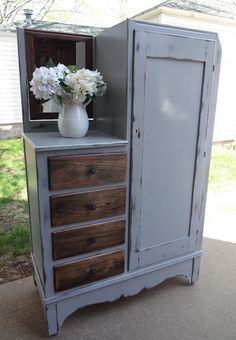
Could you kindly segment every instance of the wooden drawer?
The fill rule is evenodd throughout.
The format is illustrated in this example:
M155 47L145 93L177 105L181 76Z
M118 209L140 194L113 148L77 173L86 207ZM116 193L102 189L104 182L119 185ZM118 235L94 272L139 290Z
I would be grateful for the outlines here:
M52 226L60 226L66 224L76 223L101 218L124 214L125 213L126 191L126 187L120 188L113 188L101 190L86 192L52 196L50 200L51 206L51 222Z
M103 279L119 274L121 274L124 270L124 250L115 252L89 258L85 260L78 261L67 264L54 267L55 291L58 292Z
M52 233L53 257L55 260L71 256L73 256L113 246L123 244L125 241L125 220L118 220L110 222L101 223L94 225L78 228L69 229Z
M124 182L126 178L126 171L127 155L124 153L114 153L112 154L89 155L75 156L68 156L50 157L48 158L49 176L49 186L50 190L58 190L105 184L120 183Z

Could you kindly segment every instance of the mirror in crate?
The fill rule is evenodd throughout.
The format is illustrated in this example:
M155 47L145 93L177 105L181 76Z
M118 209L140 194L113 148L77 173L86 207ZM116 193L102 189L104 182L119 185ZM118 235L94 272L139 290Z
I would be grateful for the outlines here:
M32 78L33 70L37 67L45 66L51 58L56 66L59 63L66 65L77 65L78 69L84 67L92 70L93 63L92 58L92 49L93 37L88 35L78 35L74 34L43 31L25 29L25 45L27 76L29 100L29 119L34 120L57 119L58 115L58 105L53 100L43 103L36 99L30 89L29 83ZM91 103L87 109L89 117L92 118L92 105Z

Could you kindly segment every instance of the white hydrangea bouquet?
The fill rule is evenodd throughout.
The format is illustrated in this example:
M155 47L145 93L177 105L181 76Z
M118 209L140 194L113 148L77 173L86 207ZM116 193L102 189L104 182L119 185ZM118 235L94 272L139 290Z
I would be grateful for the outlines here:
M52 99L59 105L58 128L63 137L83 137L87 132L89 124L86 108L90 101L94 101L96 97L104 95L106 91L106 85L100 72L87 69L79 69L74 65L65 66L65 65L59 63L56 67L54 64L51 59L46 65L35 69L32 80L30 81L31 89L36 99L40 99L42 103L45 103Z
M62 103L64 99L72 99L76 103L84 103L90 100L95 100L96 96L102 96L106 90L106 86L101 75L97 70L93 71L84 68L78 70L75 65L66 66L59 63L56 67L54 64L51 59L46 65L35 69L32 80L30 82L31 87L30 89L33 93L35 97L43 102L53 99L58 103Z

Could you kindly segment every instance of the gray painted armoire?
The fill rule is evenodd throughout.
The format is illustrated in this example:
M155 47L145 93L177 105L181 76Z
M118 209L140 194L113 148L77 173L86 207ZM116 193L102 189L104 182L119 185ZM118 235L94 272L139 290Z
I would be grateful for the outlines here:
M200 261L208 175L220 63L221 50L217 35L213 33L158 25L128 20L94 37L89 35L80 35L22 29L18 31L26 166L32 242L32 257L35 281L42 300L48 325L49 336L57 333L66 317L79 308L96 303L115 300L122 296L134 295L145 288L153 287L168 278L179 275L185 276L192 285L198 278ZM107 93L89 108L90 130L84 138L62 138L57 130L57 112L46 112L28 91L33 67L42 65L48 57L65 64L74 64L100 70L107 84Z

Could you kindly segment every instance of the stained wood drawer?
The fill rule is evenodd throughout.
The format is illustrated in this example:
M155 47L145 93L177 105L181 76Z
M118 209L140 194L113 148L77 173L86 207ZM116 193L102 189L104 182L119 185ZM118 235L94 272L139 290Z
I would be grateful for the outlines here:
M48 158L49 176L49 186L50 190L58 190L105 184L120 183L124 182L126 178L126 171L127 155L124 153L114 153L112 154L103 154L75 156L66 156L50 157Z
M59 259L86 253L117 245L123 244L125 241L125 220L118 220L110 222L101 223L93 225L80 228L71 228L66 230L54 232L52 233L53 255L54 260Z
M110 277L115 275L120 274L124 271L124 250L102 255L92 257L85 260L78 261L67 264L54 267L55 291L58 292L75 287L93 282Z
M51 196L50 200L51 210L51 223L53 227L68 224L86 221L123 214L125 213L126 190L125 186L121 188L113 188L101 190L97 190L88 192L77 193Z

